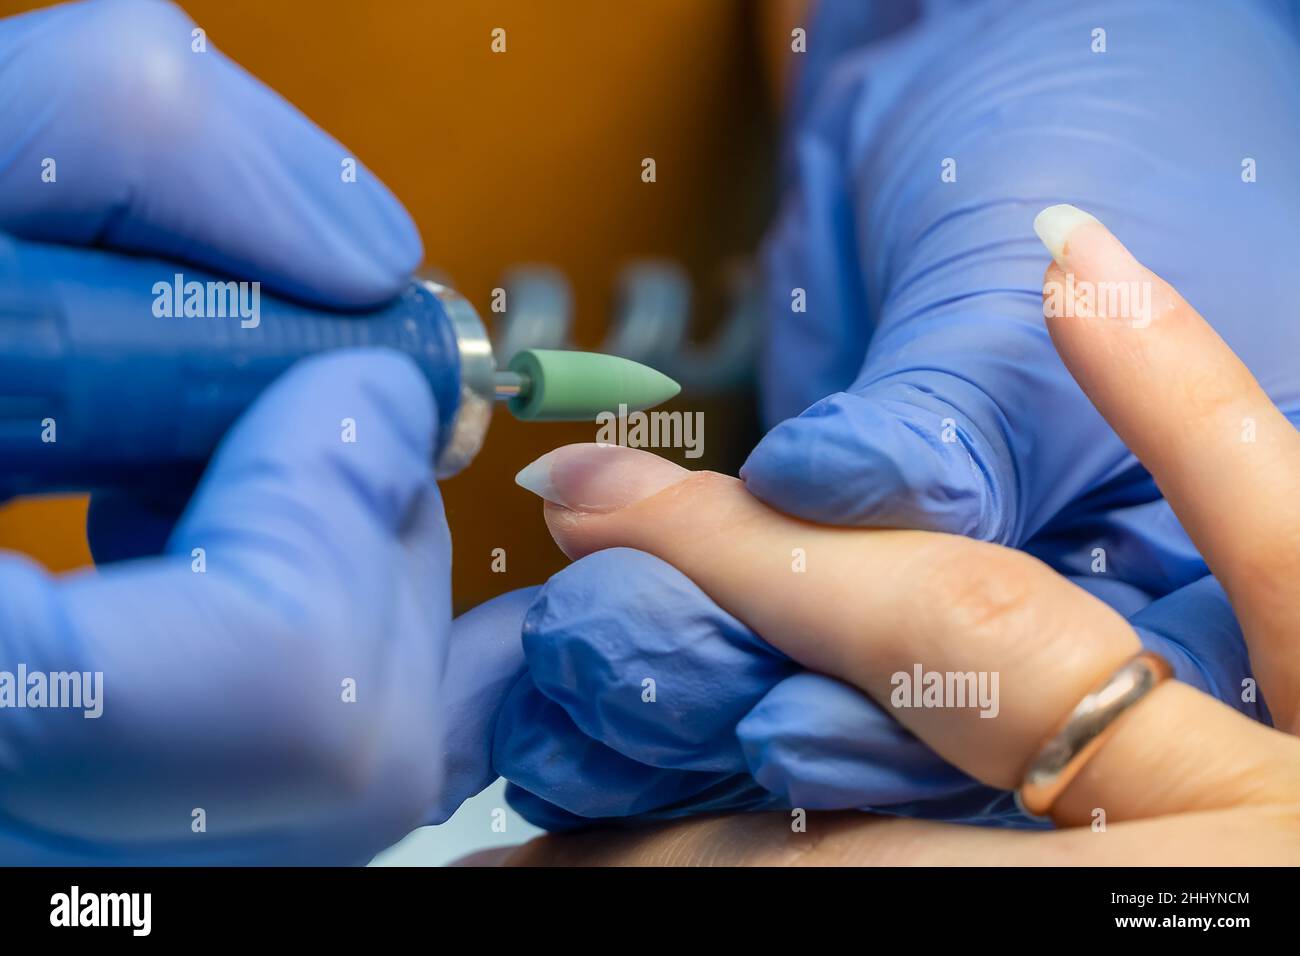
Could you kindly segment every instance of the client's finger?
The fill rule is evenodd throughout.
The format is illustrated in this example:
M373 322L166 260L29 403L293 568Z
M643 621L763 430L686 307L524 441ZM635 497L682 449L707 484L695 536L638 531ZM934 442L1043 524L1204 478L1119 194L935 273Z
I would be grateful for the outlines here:
M1295 619L1294 591L1300 575L1300 436L1217 332L1167 283L1141 265L1098 220L1072 206L1057 205L1040 212L1033 225L1056 261L1045 275L1044 312L1050 333L1066 365L1099 410L1151 473L1219 580L1223 583L1241 620L1266 697L1280 725L1294 727L1300 719L1300 654L1292 631Z
M1088 691L1140 648L1135 632L1114 611L1023 553L951 535L909 531L840 529L808 524L772 511L748 493L739 481L712 473L691 473L643 451L575 444L550 453L520 473L519 483L547 499L546 518L556 541L572 557L609 547L626 546L650 552L676 566L730 613L805 666L854 682L951 763L994 786L1014 787L1043 740ZM1167 720L1170 712L1155 706L1160 695L1179 707L1177 720L1189 719L1186 704L1212 713L1197 720L1196 749L1187 749L1157 728L1165 749L1156 764L1174 784L1161 791L1158 809L1131 802L1115 813L1129 816L1199 805L1203 794L1230 795L1241 747L1206 751L1206 739L1239 727L1246 733L1272 734L1188 688L1169 685L1123 719L1133 723L1148 704ZM1132 783L1129 771L1104 774L1094 786L1114 790L1117 779ZM934 674L943 682L937 697L925 689Z

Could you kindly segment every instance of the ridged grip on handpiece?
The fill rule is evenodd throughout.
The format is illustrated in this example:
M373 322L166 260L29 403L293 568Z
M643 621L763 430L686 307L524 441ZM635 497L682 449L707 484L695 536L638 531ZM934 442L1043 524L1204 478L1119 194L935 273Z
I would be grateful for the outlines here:
M296 361L311 354L344 347L385 346L415 358L429 380L438 407L440 447L448 438L461 395L457 338L442 303L430 288L416 281L391 304L370 313L333 313L298 305L257 289L257 316L207 314L208 307L239 302L227 286L216 287L210 304L207 284L227 281L189 266L95 250L20 241L0 236L0 496L66 490L169 487L195 479L225 432L264 388ZM186 283L201 283L205 316L159 315L168 311L160 296L180 281L183 314ZM254 291L251 284L242 289L250 312Z

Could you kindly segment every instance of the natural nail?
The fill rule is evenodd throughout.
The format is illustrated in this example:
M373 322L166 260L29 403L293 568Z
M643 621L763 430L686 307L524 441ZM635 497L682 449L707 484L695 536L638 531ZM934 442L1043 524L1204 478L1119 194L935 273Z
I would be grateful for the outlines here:
M517 484L547 501L578 512L599 513L615 511L648 497L688 476L690 472L670 461L645 451L615 445L571 444L546 453L520 471L515 478Z
M1099 222L1096 217L1072 205L1066 204L1056 204L1043 209L1034 219L1033 228L1055 260L1064 268L1065 264L1062 260L1064 247L1071 233L1081 225Z

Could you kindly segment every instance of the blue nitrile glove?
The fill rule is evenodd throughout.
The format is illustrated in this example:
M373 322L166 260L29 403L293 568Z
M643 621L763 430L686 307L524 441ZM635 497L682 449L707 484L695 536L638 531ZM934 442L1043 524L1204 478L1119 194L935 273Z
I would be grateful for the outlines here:
M496 726L493 759L497 771L511 781L510 803L531 822L552 830L570 829L596 819L667 819L707 811L787 808L858 809L971 823L1026 825L1010 794L979 784L935 755L868 697L832 678L801 670L710 601L689 579L658 558L631 549L612 549L587 556L554 576L540 591L524 622L523 642L528 669L506 699ZM1148 605L1129 619L1146 646L1168 657L1178 678L1262 720L1268 715L1252 696L1243 701L1241 681L1251 674L1243 640L1227 597L1214 579L1208 576ZM654 680L654 701L646 700L645 679Z
M767 248L772 318L764 374L764 411L773 428L741 471L750 490L780 510L825 523L919 527L962 533L1024 547L1130 617L1146 645L1169 656L1180 678L1263 720L1268 711L1242 690L1250 669L1231 608L1152 483L1065 372L1042 326L1041 288L1048 259L1030 226L1035 213L1054 201L1097 211L1139 255L1209 314L1285 411L1300 411L1299 327L1275 319L1291 281L1274 250L1287 246L1300 195L1284 164L1300 145L1300 72L1295 11L1281 3L1246 4L1228 21L1213 4L926 3L870 4L822 2L795 99L781 212ZM640 813L637 779L677 801L657 808L665 816L692 812L685 776L701 767L758 781L785 806L874 808L947 819L1014 819L1005 802L932 757L868 700L819 675L772 672L735 622L701 595L684 596L677 573L617 551L588 557L549 582L525 632L532 686L517 687L497 728L496 759L526 817L558 829L588 817ZM680 690L638 710L633 675L657 671ZM1246 158L1272 174L1243 182ZM940 179L948 158L956 159L955 182ZM1106 52L1092 52L1097 28L1105 29ZM637 777L627 760L655 766ZM680 768L676 791L663 769ZM791 311L801 288L807 312ZM743 789L737 809L756 801Z
M95 501L91 531L100 571L54 578L16 554L0 554L0 672L102 671L102 716L87 720L81 710L0 708L0 863L361 863L420 823L439 821L486 781L488 731L504 687L521 665L517 638L486 656L481 613L450 626L449 537L431 467L436 423L429 387L414 364L396 353L366 349L303 361L270 388L227 436L178 524L173 502ZM200 263L315 302L345 306L375 305L399 291L422 255L417 232L402 206L362 167L353 183L339 177L345 150L217 51L193 52L190 20L171 4L138 0L65 5L0 22L0 232L71 243L95 243ZM498 606L516 636L525 601ZM342 419L356 420L356 443L340 441ZM103 565L105 555L141 559Z
M766 247L770 318L762 397L770 430L741 470L750 491L782 511L824 523L925 528L965 534L1038 552L1067 573L1092 574L1093 547L1106 548L1107 574L1157 596L1205 575L1205 567L1170 514L1151 481L1074 383L1052 347L1042 318L1041 287L1049 259L1030 226L1037 211L1066 201L1097 212L1131 249L1208 316L1286 412L1300 411L1300 326L1276 320L1276 304L1290 295L1291 269L1275 250L1288 246L1300 206L1300 184L1281 171L1300 146L1300 49L1292 11L1279 2L1242 2L1229 19L1211 2L987 2L915 4L913 22L899 28L896 11L886 18L894 32L872 44L852 41L876 36L861 3L823 2L810 35L810 60L796 99L804 108L791 122L781 211ZM820 35L836 56L818 58ZM791 311L796 288L807 311Z
M44 9L0 21L0 232L42 241L101 245L203 266L234 278L261 281L267 289L317 304L359 308L379 305L402 289L424 254L417 231L407 212L379 180L358 163L354 182L344 182L343 169L351 154L289 104L219 52L178 7L162 0L92 0ZM116 493L93 500L89 526L92 551L100 562L159 551L191 489L151 490L148 501Z
M87 720L80 709L0 709L0 861L8 863L360 863L426 819L442 785L440 681L444 670L450 617L449 535L430 465L436 421L425 377L408 358L381 349L306 359L272 386L226 437L162 555L105 566L97 572L54 578L16 555L0 555L0 671L102 673L102 716ZM339 421L346 416L357 421L357 442L340 442Z
M525 616L541 588L529 587L504 594L463 614L453 622L448 659L441 686L440 711L443 715L443 785L426 823L435 824L447 821L463 801L493 783L499 775L493 768L492 746L499 710L514 685L523 677L526 666L520 638Z
M106 246L191 262L236 278L262 281L267 289L324 306L369 307L396 295L422 258L421 240L408 214L377 178L357 162L355 182L344 182L344 163L355 156L206 41L206 51L195 52L194 24L178 7L160 0L90 0L0 20L0 230L30 239Z

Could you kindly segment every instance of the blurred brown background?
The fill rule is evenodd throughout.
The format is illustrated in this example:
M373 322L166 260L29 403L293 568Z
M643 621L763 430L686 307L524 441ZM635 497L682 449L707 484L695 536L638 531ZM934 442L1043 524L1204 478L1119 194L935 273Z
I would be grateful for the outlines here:
M394 0L364 3L305 0L184 0L182 5L215 44L353 150L403 200L421 228L428 265L444 272L489 321L489 293L509 266L532 262L555 264L573 284L577 344L594 348L604 335L617 270L631 259L656 255L681 261L696 282L695 334L707 336L721 307L719 273L728 258L751 254L771 206L773 58L788 50L790 6L785 0ZM594 425L519 424L499 409L483 453L467 472L443 485L455 548L455 594L460 611L503 591L541 581L566 563L545 532L537 499L513 485L514 472L550 447L594 438ZM64 498L15 502L0 510L0 547L24 551L56 570L90 563L84 536L85 500ZM755 438L748 397L708 401L684 393L676 407L705 411L705 457L685 464L727 470L736 468ZM642 158L657 160L657 183L641 182ZM507 30L507 53L491 52L491 30ZM491 572L491 551L506 548L507 572ZM0 16L45 4L0 1Z

